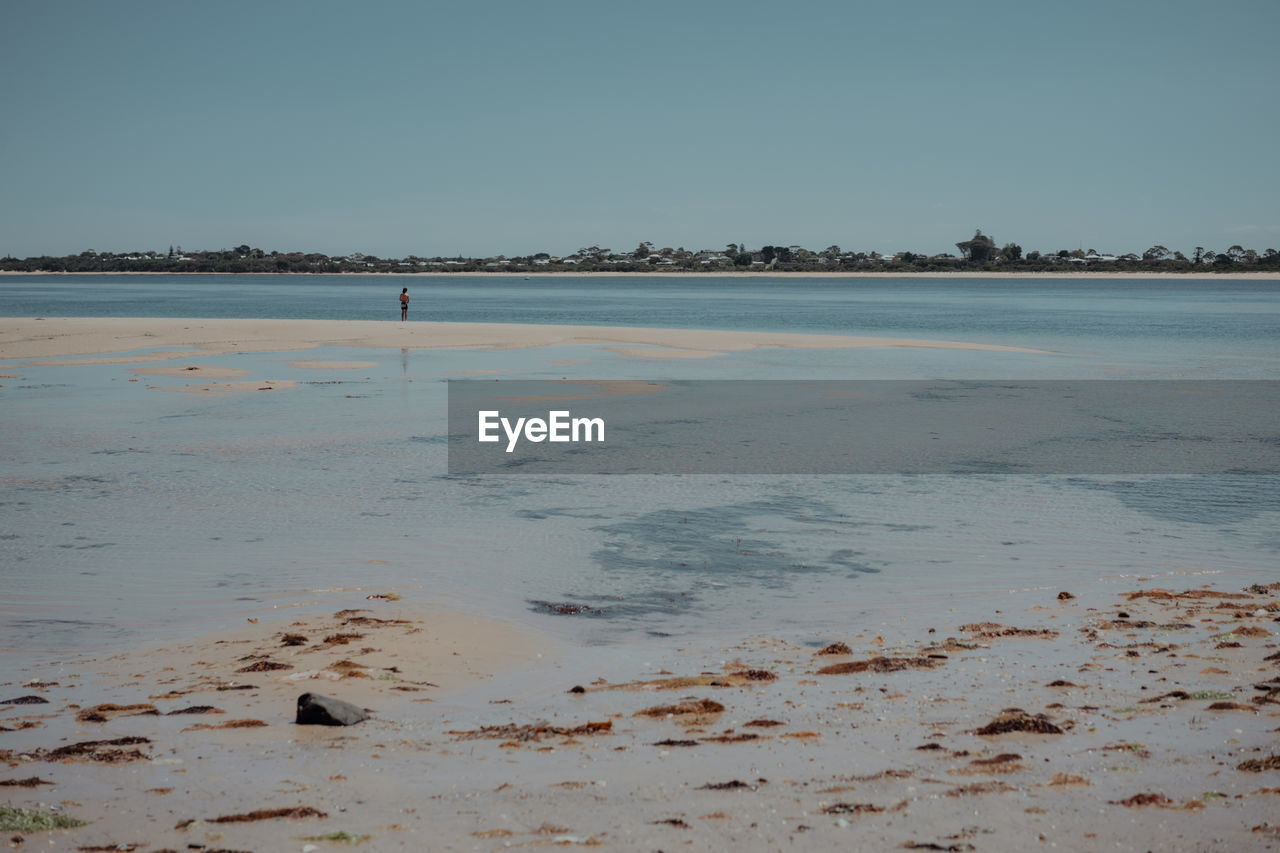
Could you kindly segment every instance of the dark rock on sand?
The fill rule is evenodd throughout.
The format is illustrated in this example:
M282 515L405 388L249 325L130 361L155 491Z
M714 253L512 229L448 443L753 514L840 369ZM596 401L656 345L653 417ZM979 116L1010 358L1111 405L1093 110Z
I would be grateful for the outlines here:
M36 695L29 695L0 701L0 705L11 704L16 705L39 704L48 704L48 700Z
M353 725L367 719L368 715L360 708L345 701L312 693L304 693L298 697L297 704L296 725L319 725L342 726Z

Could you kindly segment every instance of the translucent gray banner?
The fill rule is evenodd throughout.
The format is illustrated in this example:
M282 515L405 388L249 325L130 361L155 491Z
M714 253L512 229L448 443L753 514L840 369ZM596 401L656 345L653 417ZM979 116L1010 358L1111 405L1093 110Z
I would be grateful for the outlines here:
M449 382L449 474L1272 474L1280 472L1280 382L1256 380L1100 381L1096 380L924 381L801 381L467 380Z

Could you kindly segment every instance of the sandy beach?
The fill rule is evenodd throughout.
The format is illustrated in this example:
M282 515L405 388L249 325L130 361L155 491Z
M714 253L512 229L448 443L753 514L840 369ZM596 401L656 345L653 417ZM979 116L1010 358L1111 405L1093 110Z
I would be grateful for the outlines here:
M1212 850L1270 849L1279 843L1280 701L1276 640L1280 585L1222 590L1189 578L1136 578L1121 588L1015 590L984 614L933 613L890 623L851 625L822 648L801 647L748 631L714 657L690 657L673 647L665 659L624 668L483 619L430 609L419 591L332 591L315 596L305 614L248 614L242 631L22 670L20 678L0 685L0 781L8 804L88 822L82 827L6 835L11 846L61 850L328 849L338 841L364 839L364 849L494 850L552 846L620 849L771 850L921 849ZM370 719L349 727L295 726L294 700L305 691L341 698L371 710Z
M164 642L29 661L21 649L0 650L0 801L6 805L4 838L11 849L180 851L365 850L486 850L595 847L619 850L1242 850L1280 847L1280 650L1280 584L1231 584L1208 564L1060 586L1039 583L850 621L807 644L744 623L713 643L652 639L641 656L623 646L573 644L558 634L447 606L430 588L353 585L312 591L269 605L246 599L235 630L174 635ZM285 381L248 378L234 365L183 362L238 353L280 353L324 382L369 369L369 363L299 356L316 347L512 350L585 344L633 358L702 358L769 347L824 349L895 347L1022 353L1036 350L960 341L592 327L370 322L132 319L0 319L0 365L8 377L47 365L119 365L120 377L199 380L177 390L285 390ZM334 697L368 709L369 719L346 727L296 725L295 704L304 692ZM541 617L565 626L594 616L590 606L549 600ZM84 823L50 830L28 825L41 816Z

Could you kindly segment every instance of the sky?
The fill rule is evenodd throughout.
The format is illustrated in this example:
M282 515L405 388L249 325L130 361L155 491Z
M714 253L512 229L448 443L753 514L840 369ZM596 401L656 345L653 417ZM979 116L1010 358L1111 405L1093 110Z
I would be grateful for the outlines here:
M989 0L685 0L293 1L253 0L5 0L0 13L0 256L222 248L245 244L265 250L431 256L560 255L593 245L625 252L641 242L691 249L797 244L816 250L947 252L978 230L1031 251L1139 252L1157 244L1180 250L1280 247L1279 1L1075 0L1071 3Z

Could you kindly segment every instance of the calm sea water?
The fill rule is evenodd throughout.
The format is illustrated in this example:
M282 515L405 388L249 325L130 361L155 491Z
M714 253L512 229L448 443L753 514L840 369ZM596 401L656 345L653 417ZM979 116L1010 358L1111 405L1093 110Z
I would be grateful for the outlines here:
M501 276L470 277L318 276L0 276L0 316L34 316L364 319L398 319L399 288L410 288L413 320L601 325L940 336L999 341L1162 339L1167 342L1229 339L1236 342L1259 341L1274 346L1280 315L1280 281L1179 277L1160 280L1092 277L1073 279L965 278L819 279L790 276L740 278Z
M313 589L341 586L420 587L417 596L506 618L586 643L713 642L767 631L807 641L854 629L899 610L951 606L1017 588L1127 582L1134 575L1168 575L1170 584L1271 582L1280 559L1280 482L1266 477L449 477L445 471L444 379L481 370L515 378L877 378L987 377L1280 378L1280 288L1273 282L1178 279L1170 281L1095 280L506 279L50 277L0 277L0 316L395 317L395 293L409 285L417 319L601 324L857 333L1010 343L1052 350L1040 355L936 350L761 350L693 361L637 361L589 345L516 352L343 350L208 357L191 363L243 367L256 379L297 379L297 391L211 397L158 391L184 379L134 375L131 365L0 366L0 625L0 647L25 655L80 650L232 623ZM313 370L297 358L372 361L360 370ZM579 617L551 616L540 602L582 604L592 609Z

